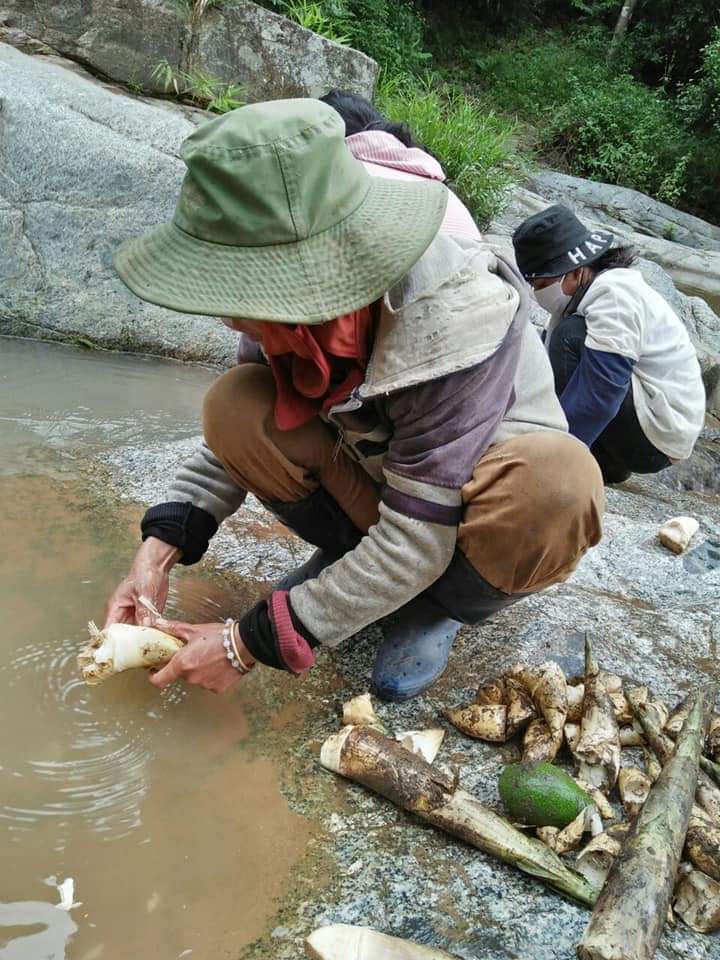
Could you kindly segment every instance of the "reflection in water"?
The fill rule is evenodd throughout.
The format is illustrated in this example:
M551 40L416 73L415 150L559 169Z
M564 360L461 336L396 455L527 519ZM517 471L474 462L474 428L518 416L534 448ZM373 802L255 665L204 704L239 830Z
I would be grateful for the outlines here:
M125 571L134 545L124 526L97 516L73 467L82 443L99 447L111 437L148 441L161 423L163 439L196 429L175 421L174 405L197 412L208 374L182 382L185 371L177 366L81 353L82 365L72 351L55 351L47 345L13 343L10 366L5 363L7 342L0 340L0 417L0 460L0 611L0 684L4 735L0 764L0 960L89 959L137 956L165 960L190 955L209 960L233 955L262 933L310 836L307 822L290 811L279 790L277 761L247 751L248 714L258 709L253 676L223 699L178 685L159 695L141 671L131 671L93 689L80 682L75 658L86 637L87 619L101 621L103 604ZM233 596L188 570L174 580L168 608L171 615L197 622L216 620L244 609L256 596ZM69 915L44 901L43 876L74 876L82 905ZM102 391L110 391L116 417L101 424L95 401ZM82 426L76 415L81 400L95 412ZM28 349L31 376L23 375L23 347Z
M0 903L0 960L65 960L66 956L65 948L69 940L77 930L77 926L68 912L45 902L26 901L28 902Z

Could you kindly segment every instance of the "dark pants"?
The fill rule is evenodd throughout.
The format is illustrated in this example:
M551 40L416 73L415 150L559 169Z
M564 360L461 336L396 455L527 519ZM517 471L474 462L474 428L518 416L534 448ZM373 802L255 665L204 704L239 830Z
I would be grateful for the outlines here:
M627 479L632 473L647 474L657 473L670 465L669 459L648 440L639 423L633 400L633 393L630 387L617 414L597 439L591 449L600 467L606 483L618 483ZM549 346L549 356L554 375L556 394L561 396L578 365L585 347L586 325L583 317L575 314L563 319L553 332Z

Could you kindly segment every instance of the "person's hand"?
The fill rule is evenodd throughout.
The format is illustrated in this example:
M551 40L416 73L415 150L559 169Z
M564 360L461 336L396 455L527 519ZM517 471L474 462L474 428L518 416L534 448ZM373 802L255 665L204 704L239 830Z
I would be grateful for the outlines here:
M110 599L105 624L105 628L114 623L124 623L151 626L157 619L144 604L140 603L140 596L150 600L159 612L163 611L168 595L170 571L181 555L181 550L154 537L148 537L139 548L127 577L123 580Z
M186 646L179 650L165 666L149 676L150 682L160 690L180 677L186 682L220 694L224 693L242 678L242 674L228 661L223 643L224 624L216 622L196 625L173 621L159 620L157 625L164 631L186 641ZM243 661L250 666L255 660L241 641L238 648Z

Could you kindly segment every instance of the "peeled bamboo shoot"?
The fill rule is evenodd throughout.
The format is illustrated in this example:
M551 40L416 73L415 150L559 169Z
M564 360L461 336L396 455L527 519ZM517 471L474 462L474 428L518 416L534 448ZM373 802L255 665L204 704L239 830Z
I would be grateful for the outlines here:
M78 656L77 660L85 682L90 685L98 684L113 675L132 668L161 666L168 662L184 645L183 641L155 628L116 623L101 632L92 620L88 625L91 640Z

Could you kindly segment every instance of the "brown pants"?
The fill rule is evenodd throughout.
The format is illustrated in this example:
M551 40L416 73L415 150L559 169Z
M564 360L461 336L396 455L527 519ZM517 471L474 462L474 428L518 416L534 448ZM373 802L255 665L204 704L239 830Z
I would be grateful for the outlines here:
M491 447L475 468L472 479L462 488L465 512L458 534L458 546L475 571L491 586L506 594L533 592L568 578L587 549L599 542L605 493L599 468L586 446L568 435L546 431L522 436ZM318 417L295 431L279 431L274 420L275 389L271 371L260 364L246 364L230 370L211 387L204 402L203 423L206 442L238 485L265 501L295 502L303 499L322 486L363 533L377 521L380 488L359 464L337 449L334 431Z

